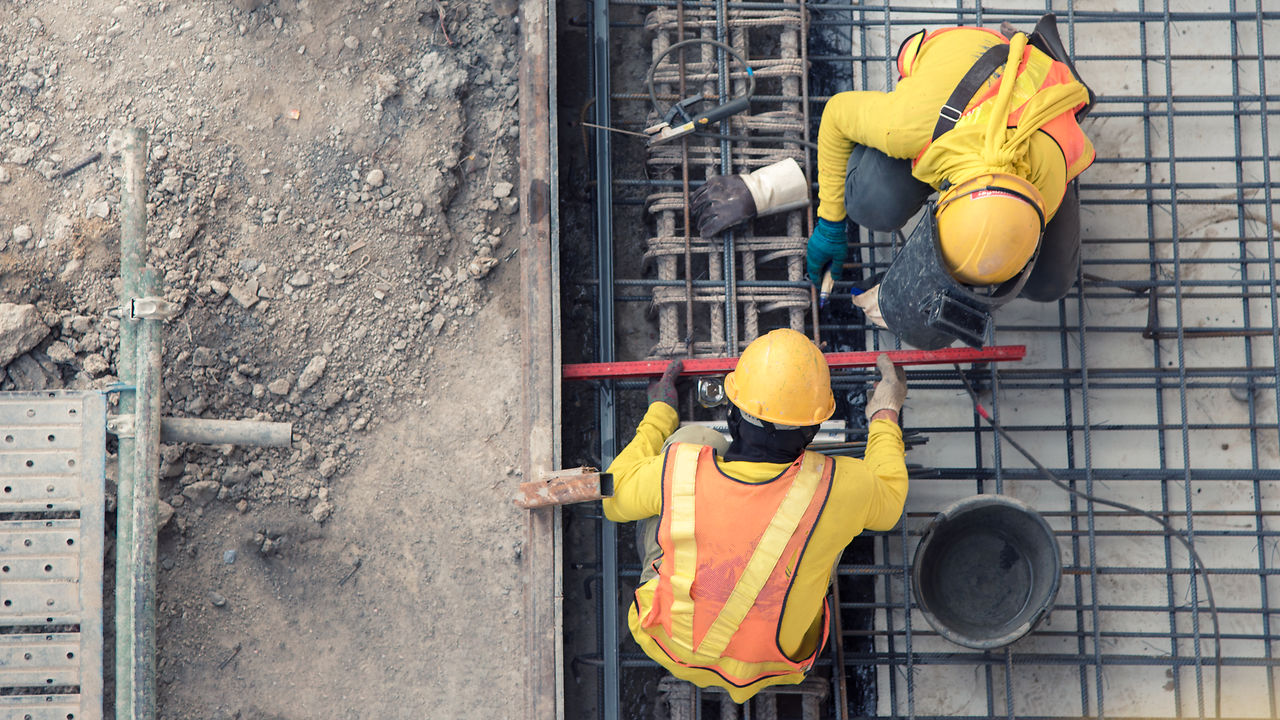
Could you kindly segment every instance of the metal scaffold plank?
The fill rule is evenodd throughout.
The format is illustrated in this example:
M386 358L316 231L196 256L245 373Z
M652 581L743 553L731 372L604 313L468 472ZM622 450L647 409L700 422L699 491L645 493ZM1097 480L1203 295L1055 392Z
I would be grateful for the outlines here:
M7 513L0 522L0 717L96 720L102 717L103 685L103 545L106 405L103 393L56 391L0 394L0 416L5 420L0 436L0 513Z

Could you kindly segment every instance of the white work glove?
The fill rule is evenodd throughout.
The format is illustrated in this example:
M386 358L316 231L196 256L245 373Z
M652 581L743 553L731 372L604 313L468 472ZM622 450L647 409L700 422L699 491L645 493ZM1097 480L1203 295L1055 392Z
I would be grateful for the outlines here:
M907 392L906 378L904 370L891 362L887 355L882 353L877 357L877 367L882 379L875 385L872 395L868 400L866 406L866 418L871 419L878 411L888 409L900 414Z
M733 226L752 218L805 207L809 204L809 185L798 163L789 158L747 174L712 177L691 195L691 207L702 237L712 237Z
M868 290L859 294L852 296L852 302L862 310L870 322L881 328L888 329L887 325L884 320L879 307L878 296L880 285L878 284Z

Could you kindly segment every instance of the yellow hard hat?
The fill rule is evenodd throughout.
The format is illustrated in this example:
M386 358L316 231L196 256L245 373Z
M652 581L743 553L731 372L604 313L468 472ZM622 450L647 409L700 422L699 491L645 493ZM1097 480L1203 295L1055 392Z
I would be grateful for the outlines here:
M1037 188L1031 183L1013 174L994 173L979 176L951 187L942 194L936 212L939 248L947 269L956 280L971 285L987 285L999 283L1017 275L1034 255L1045 225L1044 202Z
M821 351L806 335L790 329L777 329L751 342L741 356L735 370L726 376L724 386L727 398L745 413L768 422L793 426L806 426L818 424L828 419L834 413L835 403L831 388L829 368Z

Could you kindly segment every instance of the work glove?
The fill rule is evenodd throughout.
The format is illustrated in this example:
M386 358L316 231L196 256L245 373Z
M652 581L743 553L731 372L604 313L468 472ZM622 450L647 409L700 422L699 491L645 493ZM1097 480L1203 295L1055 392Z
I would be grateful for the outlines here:
M663 402L674 408L678 408L678 397L675 385L676 381L682 370L683 364L680 359L673 359L660 378L649 383L647 390L648 403Z
M907 391L906 377L903 369L894 365L890 360L887 355L882 353L877 357L877 366L881 379L875 386L872 394L866 404L866 416L869 420L880 410L888 409L900 414Z
M823 269L829 265L833 281L840 281L843 270L843 265L848 253L848 249L844 221L834 222L819 218L807 246L807 270L810 282L815 286L820 286Z
M747 174L717 176L710 179L691 195L691 209L695 216L701 237L707 238L717 235L729 228L753 218L804 207L809 204L809 187L802 170L794 159L789 158Z
M878 283L864 292L853 294L852 303L861 309L871 323L881 328L888 329L879 307L878 296L880 287Z

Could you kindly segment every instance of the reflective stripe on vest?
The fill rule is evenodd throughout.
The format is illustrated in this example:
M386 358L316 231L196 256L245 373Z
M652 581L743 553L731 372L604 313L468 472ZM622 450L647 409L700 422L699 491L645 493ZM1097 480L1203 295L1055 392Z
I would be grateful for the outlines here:
M673 660L684 666L709 668L739 687L767 676L807 672L821 645L801 662L791 661L778 646L777 638L792 573L799 567L806 541L816 523L830 486L833 463L817 453L807 453L774 481L753 485L725 477L716 466L713 451L697 445L677 443L668 448L664 476L664 504L658 539L664 553L650 609L638 608L642 626ZM694 524L699 516L706 524L719 508L711 500L731 493L759 495L762 501L755 508L740 502L724 510L734 514L733 518L715 517L741 529L741 537L703 537L703 545L713 545L714 553L700 546ZM739 632L750 615L748 638ZM823 603L824 642L828 608Z
M1038 49L1028 45L1024 49L1016 76L1006 126L1016 127L1027 102L1039 92L1057 85L1077 82L1068 67L1063 63L1054 60ZM1067 184L1092 164L1095 156L1075 118L1075 113L1084 103L1045 122L1039 129L1051 137L1063 153ZM974 96L954 127L960 127L986 122L985 114L997 96L1001 83L995 81L984 91ZM921 42L900 49L900 53L913 52L911 59L920 52L921 47L938 34L954 28L947 28L924 36ZM913 162L913 167L930 147L931 141L923 147ZM994 31L988 31L997 36L1007 45L1009 41ZM906 58L899 56L900 68Z

